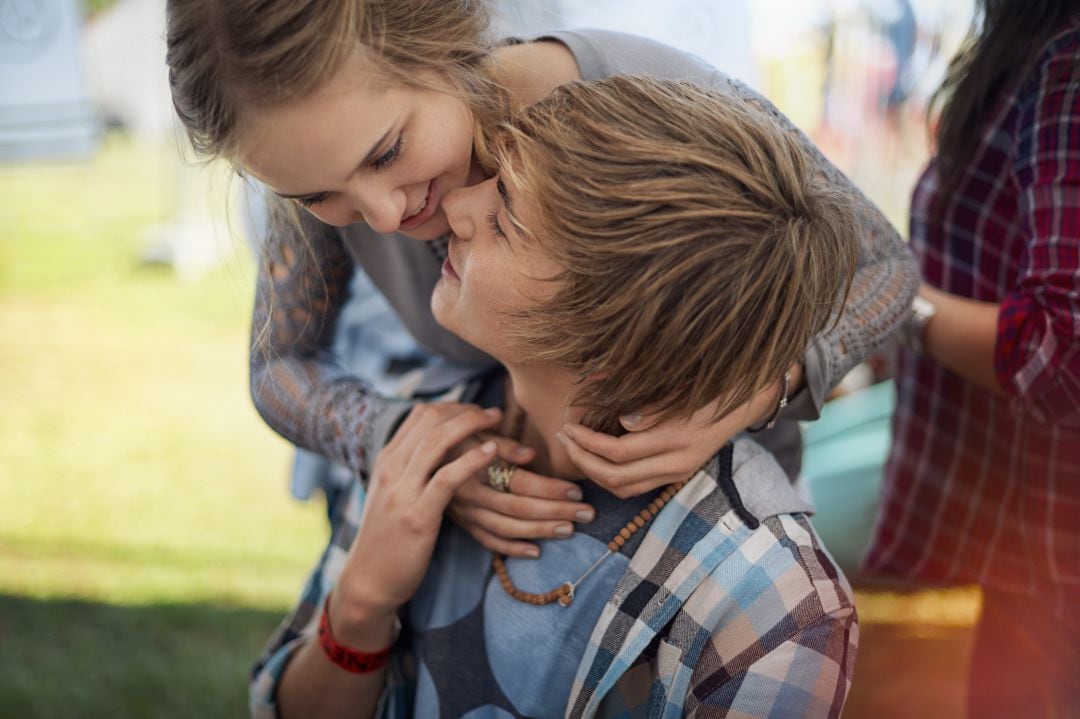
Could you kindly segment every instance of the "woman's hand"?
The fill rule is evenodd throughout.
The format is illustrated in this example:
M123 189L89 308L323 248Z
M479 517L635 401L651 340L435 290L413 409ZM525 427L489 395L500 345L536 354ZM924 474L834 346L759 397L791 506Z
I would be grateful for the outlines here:
M494 442L482 443L444 465L449 450L467 437L498 424L502 411L484 410L472 405L437 403L417 405L376 459L367 490L362 521L344 562L342 572L326 606L335 640L358 652L377 652L394 642L396 610L413 596L428 568L446 506L460 485L495 459L496 449ZM385 682L385 669L359 674L342 671L326 659L317 641L308 641L291 659L281 679L277 695L281 717L373 716Z
M461 485L448 510L448 515L480 544L491 551L514 557L534 558L539 556L539 546L523 540L542 538L564 538L573 534L575 522L589 522L595 518L595 509L581 502L582 492L575 482L548 477L518 467L514 472L508 492L498 491L489 484L485 468ZM500 448L499 456L510 463L523 463L523 455L505 454Z
M429 565L444 512L459 487L477 473L485 470L496 457L496 443L488 441L472 448L444 465L448 452L465 439L500 422L502 411L452 403L418 404L376 459L367 490L363 517L332 598L331 617L338 638L351 646L363 646L373 618L389 616L414 595Z
M622 423L629 433L621 437L602 434L577 424L565 426L559 436L573 462L595 482L620 498L632 497L673 482L687 480L735 435L770 416L777 406L780 381L771 384L745 404L713 422L719 402L701 409L689 418L659 421L656 416L624 417ZM575 483L543 476L519 467L514 473L509 492L500 492L489 485L485 469L461 485L448 510L448 516L487 549L514 557L539 557L539 547L524 540L539 538L565 538L574 532L573 522L591 522L596 512L588 505L580 502L581 492ZM499 438L499 457L515 465L530 460L529 450L512 441ZM801 365L794 363L788 395L793 396L802 385Z
M686 419L670 418L662 421L655 415L623 416L620 421L628 433L619 438L591 430L579 424L566 425L558 435L571 459L585 474L619 498L629 498L671 483L688 479L737 434L771 416L778 402L779 382L773 382L745 404L714 421L719 402L707 406ZM791 367L792 377L788 392L790 398L802 384L801 365L796 364Z

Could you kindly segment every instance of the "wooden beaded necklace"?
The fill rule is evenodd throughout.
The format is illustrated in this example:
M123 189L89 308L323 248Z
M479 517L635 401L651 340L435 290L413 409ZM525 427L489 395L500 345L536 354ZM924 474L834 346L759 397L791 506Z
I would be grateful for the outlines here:
M576 580L572 582L568 581L553 589L542 594L529 593L517 588L510 579L505 563L504 555L494 553L492 559L492 565L502 587L507 594L518 601L538 606L549 604L557 600L561 606L568 607L573 601L576 588L608 557L618 552L628 539L659 513L662 508L687 482L683 481L669 485L644 509L624 526L607 545L607 550Z
M521 602L538 606L546 605L557 601L561 606L566 607L572 604L576 589L605 559L618 552L630 537L652 520L679 490L685 485L687 481L681 481L669 485L640 512L623 527L608 543L606 551L575 581L567 581L552 590L541 594L526 592L517 588L509 577L504 554L493 553L492 566L501 586L509 596ZM525 413L519 409L510 424L513 439L520 441L524 428Z

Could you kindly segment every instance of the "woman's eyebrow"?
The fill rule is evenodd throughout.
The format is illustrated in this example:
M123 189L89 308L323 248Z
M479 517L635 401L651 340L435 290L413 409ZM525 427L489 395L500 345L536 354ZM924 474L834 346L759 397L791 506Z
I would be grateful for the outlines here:
M393 124L369 150L365 156L356 167L362 167L368 164L374 157L385 143L394 130ZM318 192L291 194L274 193L284 199L306 199L313 198L326 193L326 191L316 191Z

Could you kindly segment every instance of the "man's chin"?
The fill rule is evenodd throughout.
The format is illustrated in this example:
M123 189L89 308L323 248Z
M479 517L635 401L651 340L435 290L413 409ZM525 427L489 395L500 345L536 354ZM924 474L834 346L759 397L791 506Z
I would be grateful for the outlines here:
M461 335L455 331L455 324L453 320L452 314L449 310L448 305L451 301L450 297L443 296L450 291L445 278L440 277L435 286L433 292L431 299L431 310L434 318L439 326L448 331L460 337Z
M480 346L478 340L483 344L484 337L471 336L467 330L469 323L463 318L457 315L451 305L454 299L444 296L440 298L440 294L451 291L446 285L447 281L445 278L440 278L435 287L432 299L431 307L434 318L439 326L465 342L485 352L491 353L488 349Z

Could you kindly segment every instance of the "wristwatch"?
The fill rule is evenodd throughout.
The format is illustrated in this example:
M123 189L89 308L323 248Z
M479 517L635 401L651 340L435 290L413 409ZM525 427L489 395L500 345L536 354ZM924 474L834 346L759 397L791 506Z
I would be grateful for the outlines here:
M917 294L913 300L908 315L899 329L898 333L898 339L901 344L907 347L916 354L920 355L924 353L924 340L925 327L936 314L937 308L931 301Z

